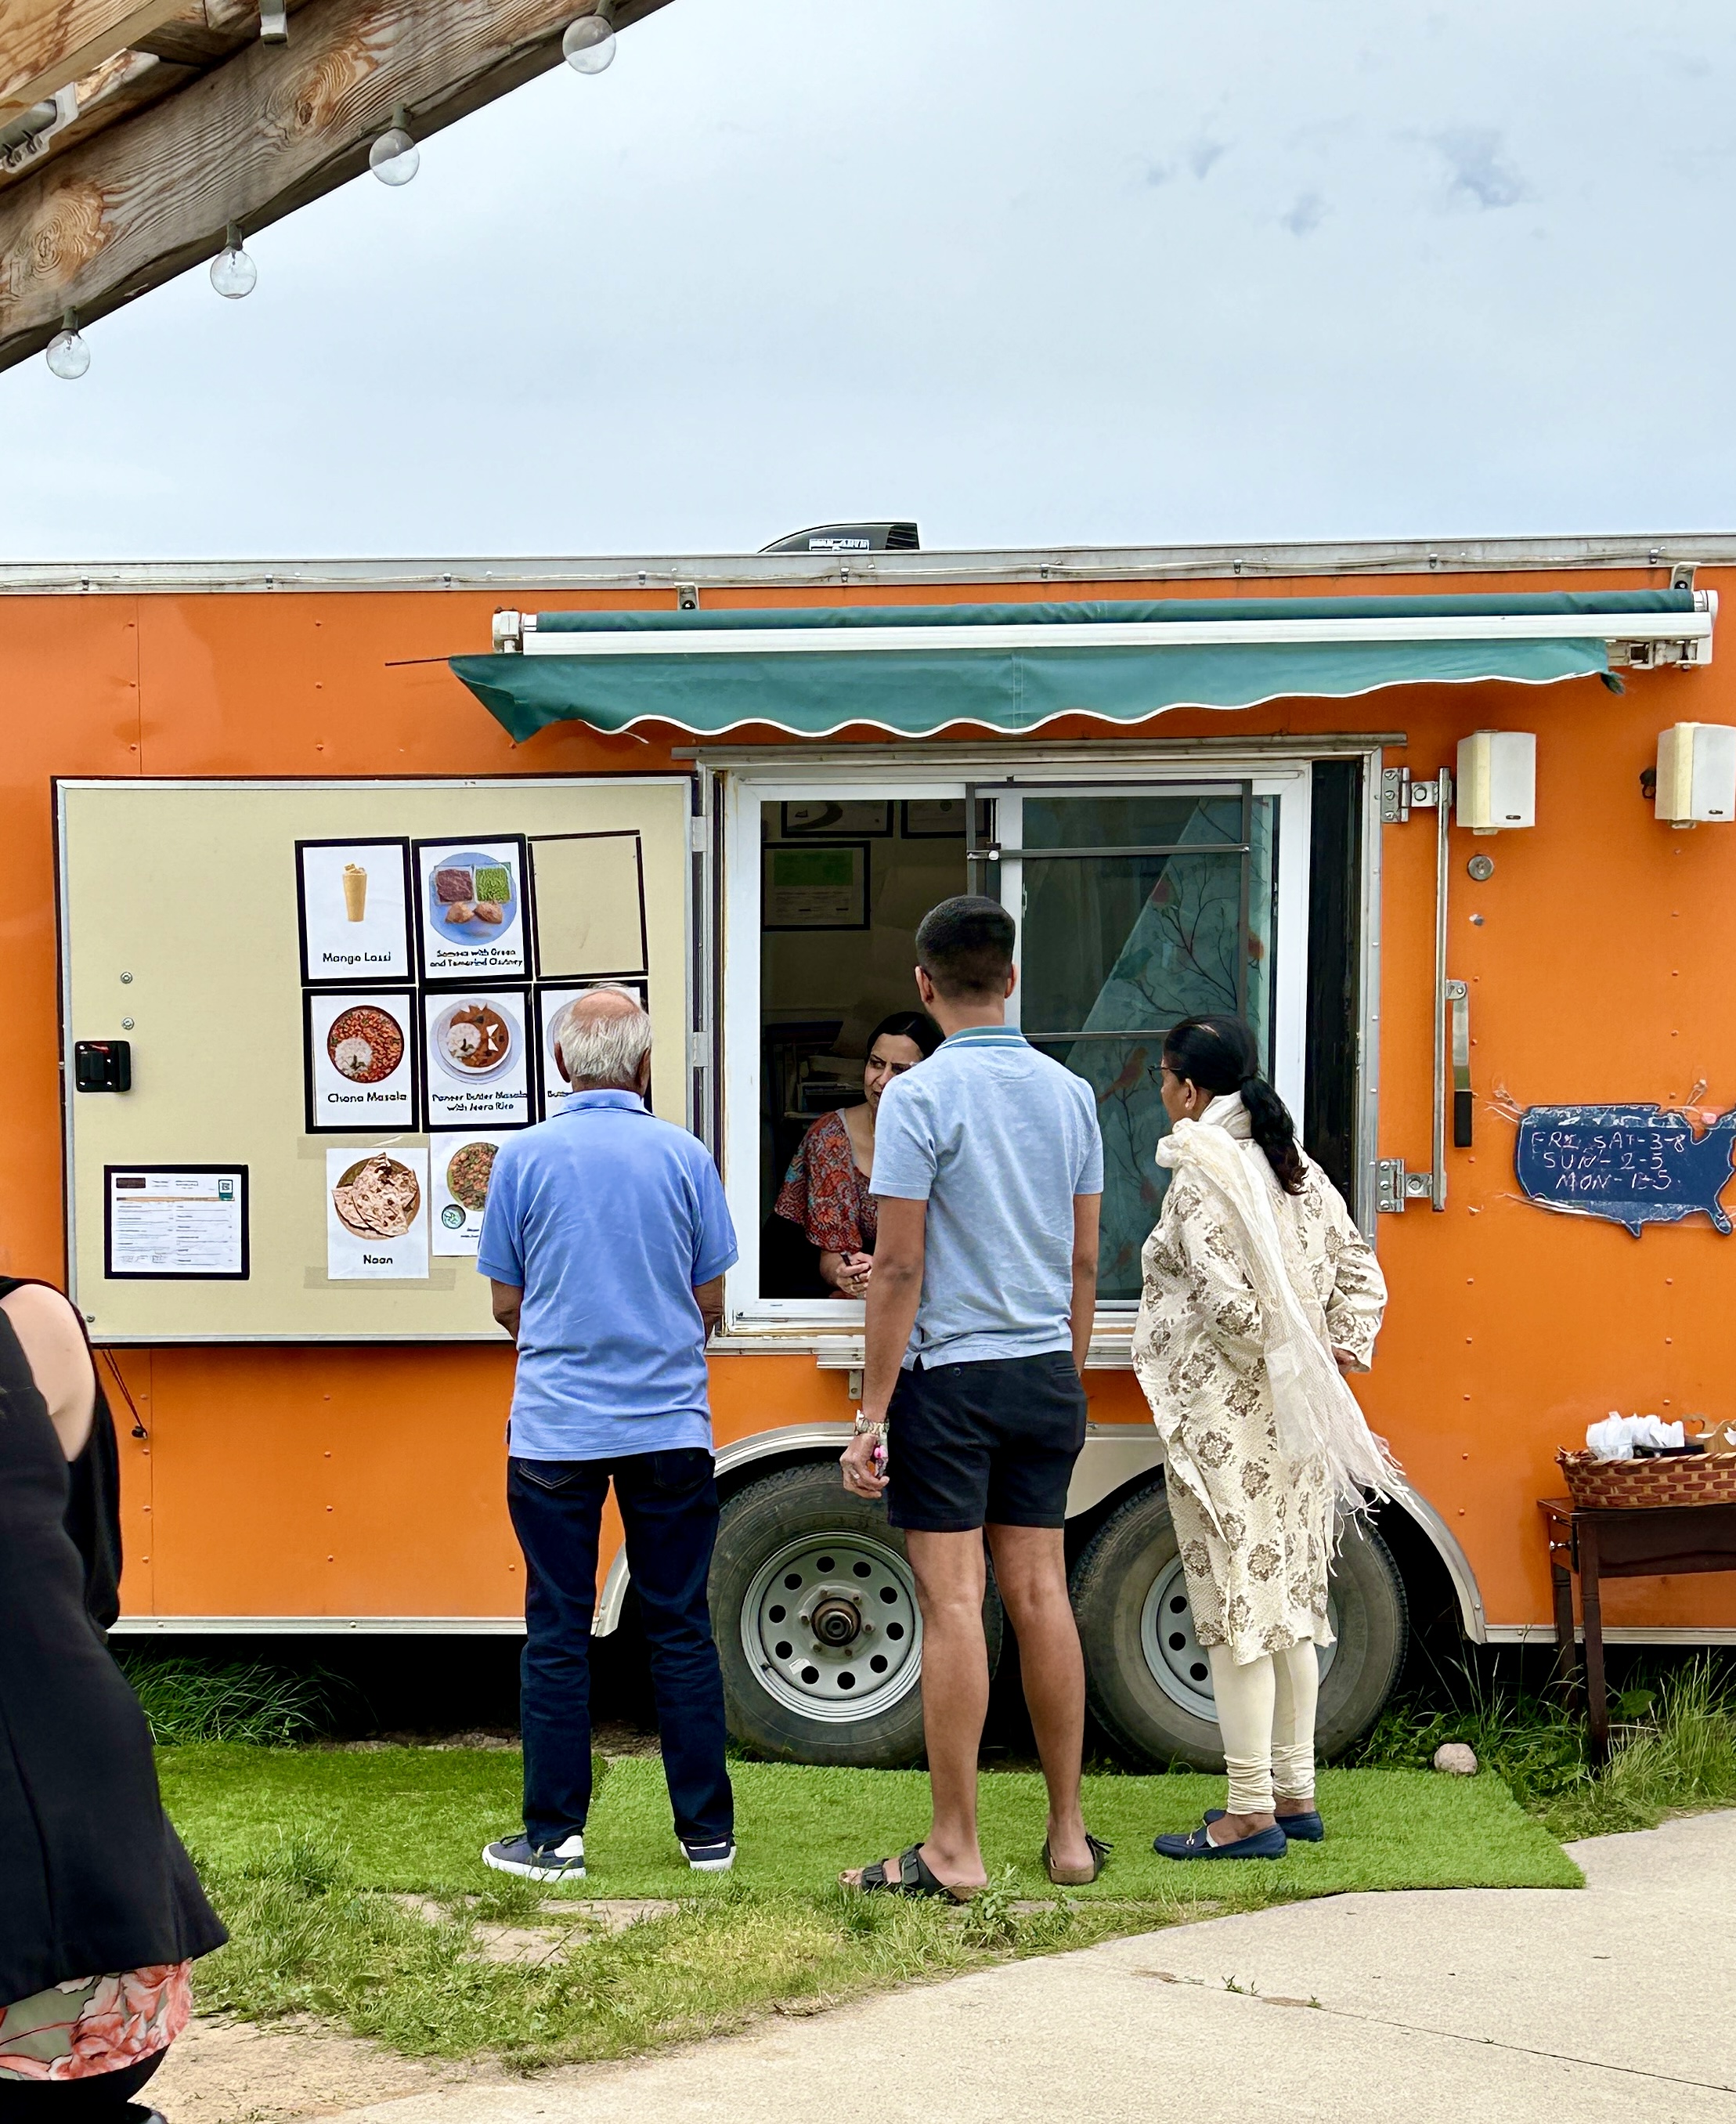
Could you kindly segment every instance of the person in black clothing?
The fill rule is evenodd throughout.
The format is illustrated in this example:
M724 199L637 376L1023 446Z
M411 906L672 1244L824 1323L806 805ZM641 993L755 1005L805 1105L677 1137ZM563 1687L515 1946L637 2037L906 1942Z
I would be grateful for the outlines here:
M120 2124L153 2114L134 2100L189 2017L189 1965L228 1938L162 1807L145 1716L108 1650L103 1633L117 1614L120 1539L114 1428L80 1319L64 1298L48 1285L0 1278L0 2124Z

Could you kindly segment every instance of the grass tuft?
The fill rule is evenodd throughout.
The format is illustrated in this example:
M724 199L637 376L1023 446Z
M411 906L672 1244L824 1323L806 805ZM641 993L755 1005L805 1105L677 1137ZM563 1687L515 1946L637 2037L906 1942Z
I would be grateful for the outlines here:
M1462 1668L1458 1704L1445 1708L1404 1703L1390 1704L1355 1755L1358 1766L1399 1769L1424 1768L1444 1741L1464 1741L1504 1781L1522 1805L1563 1840L1654 1826L1668 1814L1736 1802L1736 1685L1722 1676L1710 1656L1703 1656L1662 1673L1654 1685L1636 1685L1621 1694L1612 1707L1619 1726L1607 1765L1596 1771L1588 1764L1586 1720L1554 1698L1491 1685L1475 1668Z
M218 1664L193 1657L162 1657L129 1651L118 1661L143 1708L154 1740L159 1746L206 1741L229 1741L274 1747L287 1747L314 1736L329 1722L331 1679L321 1674L297 1674L261 1663Z

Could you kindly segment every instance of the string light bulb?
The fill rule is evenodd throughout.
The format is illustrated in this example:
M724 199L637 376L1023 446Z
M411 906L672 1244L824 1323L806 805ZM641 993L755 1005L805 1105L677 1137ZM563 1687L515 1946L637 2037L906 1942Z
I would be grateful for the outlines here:
M45 357L48 368L54 375L63 380L77 380L87 372L91 359L88 347L78 332L76 310L68 309L63 312L61 329L52 337L47 347Z
M257 284L257 266L243 247L238 226L232 221L227 226L224 248L213 261L209 272L212 286L219 295L229 299L240 299L251 293Z
M368 156L369 167L380 181L395 187L406 184L415 176L420 166L420 153L409 128L408 113L402 104L393 106L392 125L373 142Z
M562 52L567 63L581 74L598 74L610 65L615 55L617 41L613 26L614 9L613 0L598 0L592 11L576 18L567 28L562 40Z

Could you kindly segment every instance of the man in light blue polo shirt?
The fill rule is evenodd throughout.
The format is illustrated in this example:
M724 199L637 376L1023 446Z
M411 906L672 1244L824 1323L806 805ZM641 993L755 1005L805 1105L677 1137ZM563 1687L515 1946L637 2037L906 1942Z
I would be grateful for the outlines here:
M1057 1885L1081 1885L1097 1877L1107 1847L1087 1833L1080 1809L1085 1676L1067 1590L1063 1532L1067 1490L1086 1427L1083 1371L1094 1313L1103 1157L1093 1089L1004 1023L1015 983L1013 919L997 901L963 895L931 909L916 932L917 993L947 1036L934 1055L887 1087L877 1116L872 1179L880 1227L867 1301L862 1408L842 1464L846 1488L864 1498L885 1495L890 1522L903 1530L922 1617L922 1715L934 1809L929 1836L898 1855L847 1873L845 1884L871 1891L969 1900L987 1880L976 1826L978 1751L989 1685L982 1618L986 1534L999 1591L1019 1642L1021 1676L1049 1797L1044 1864Z
M706 1595L718 1520L704 1348L722 1309L722 1276L738 1252L716 1163L697 1139L649 1112L651 1021L630 990L603 984L570 1003L556 1025L555 1058L573 1090L553 1117L504 1141L490 1173L477 1266L492 1282L494 1317L515 1337L518 1356L509 1434L508 1506L525 1558L527 1638L521 1672L525 1830L486 1847L484 1861L496 1870L552 1884L584 1878L583 1835L591 1793L589 1652L601 1516L612 1478L643 1618L676 1833L694 1870L727 1871L735 1856L721 1680Z

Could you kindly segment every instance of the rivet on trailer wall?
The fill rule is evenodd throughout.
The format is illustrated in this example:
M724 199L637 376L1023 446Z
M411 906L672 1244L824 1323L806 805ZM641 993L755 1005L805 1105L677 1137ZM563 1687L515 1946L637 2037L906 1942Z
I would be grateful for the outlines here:
M1736 727L1703 723L1680 723L1659 734L1654 783L1657 819L1682 830L1702 823L1729 823L1736 818Z

